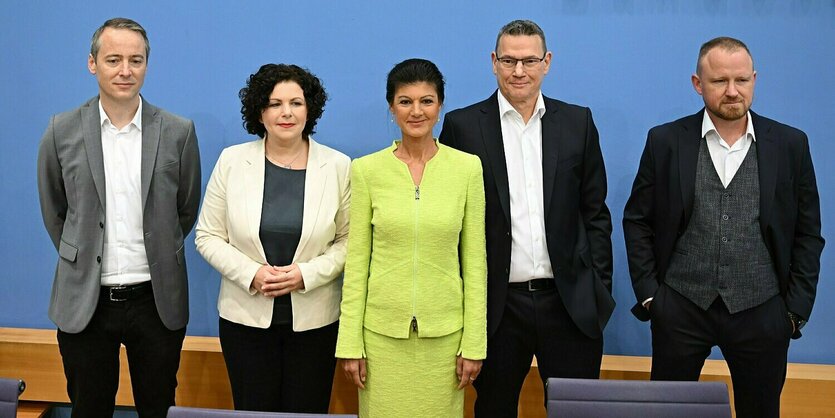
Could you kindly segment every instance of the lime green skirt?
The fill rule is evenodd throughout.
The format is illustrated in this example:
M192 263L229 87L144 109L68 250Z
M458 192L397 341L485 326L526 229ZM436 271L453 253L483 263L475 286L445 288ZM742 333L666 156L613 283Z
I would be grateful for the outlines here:
M459 382L456 373L456 355L460 345L462 331L438 338L417 338L416 332L411 332L409 339L396 339L364 329L364 342L366 354L367 374L365 389L359 389L359 418L385 418L454 417L459 418L463 416L464 391L457 388Z

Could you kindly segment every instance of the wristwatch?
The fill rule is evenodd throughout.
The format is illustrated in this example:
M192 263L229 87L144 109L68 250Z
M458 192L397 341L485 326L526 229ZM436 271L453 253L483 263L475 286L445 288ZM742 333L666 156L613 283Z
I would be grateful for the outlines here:
M789 310L788 315L790 319L794 325L794 328L798 331L802 329L806 323L807 321L798 315L790 311Z

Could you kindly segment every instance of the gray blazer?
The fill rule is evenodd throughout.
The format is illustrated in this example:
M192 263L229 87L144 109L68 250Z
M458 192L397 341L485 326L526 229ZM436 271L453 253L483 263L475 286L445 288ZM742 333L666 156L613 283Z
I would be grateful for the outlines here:
M95 311L99 295L105 219L105 184L98 97L94 97L79 108L53 116L39 146L37 170L40 203L44 224L59 255L49 307L49 317L63 332L78 333L85 329ZM141 179L144 239L157 311L165 326L172 330L184 328L188 320L188 288L183 242L196 220L201 192L201 174L198 146L193 122L153 106L143 99Z

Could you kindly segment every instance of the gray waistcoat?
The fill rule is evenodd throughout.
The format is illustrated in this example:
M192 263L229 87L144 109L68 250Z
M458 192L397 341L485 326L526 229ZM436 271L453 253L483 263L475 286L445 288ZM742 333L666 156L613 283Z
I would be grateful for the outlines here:
M697 167L693 213L686 230L677 242L664 280L668 285L706 311L718 295L732 314L757 306L779 293L778 279L769 254L762 237L759 221L760 196L756 142L752 143L742 164L727 188L723 186L711 159L706 142L702 139Z

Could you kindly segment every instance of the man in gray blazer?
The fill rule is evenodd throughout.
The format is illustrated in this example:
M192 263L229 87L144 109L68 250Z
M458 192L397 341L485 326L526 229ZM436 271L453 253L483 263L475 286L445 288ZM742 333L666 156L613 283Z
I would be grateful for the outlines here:
M139 95L147 67L149 44L145 30L133 20L117 18L106 21L93 35L87 66L99 84L99 94L78 108L53 116L41 142L38 157L38 185L43 222L59 255L48 316L59 327L57 336L66 376L73 417L112 417L118 384L120 344L126 346L135 402L140 417L164 417L175 399L176 375L188 317L188 288L183 242L196 220L201 190L199 153L193 122L152 106Z

